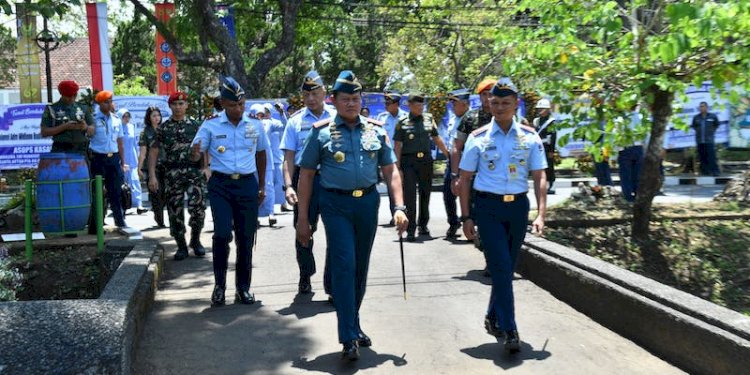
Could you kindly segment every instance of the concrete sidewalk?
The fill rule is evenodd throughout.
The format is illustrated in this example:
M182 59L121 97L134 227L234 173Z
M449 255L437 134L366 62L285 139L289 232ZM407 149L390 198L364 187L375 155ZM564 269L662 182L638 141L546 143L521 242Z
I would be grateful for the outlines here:
M268 228L266 219L262 219L254 259L252 290L259 302L251 306L233 305L233 267L231 263L227 296L229 305L217 309L208 306L213 283L210 253L203 259L191 257L181 263L170 260L175 246L166 229L148 230L153 222L150 215L127 216L128 225L144 230L144 237L162 240L169 258L156 300L135 355L133 373L140 374L203 373L208 374L280 374L314 372L351 374L361 371L368 373L443 374L488 374L511 369L518 373L556 373L669 374L681 371L574 310L529 281L519 278L514 282L518 326L523 344L521 353L510 357L502 353L502 345L483 331L483 319L490 290L489 279L482 276L483 258L470 244L446 242L442 236L447 228L441 193L432 193L430 229L434 238L422 238L420 243L405 243L408 300L403 298L397 237L393 228L379 228L372 255L367 294L362 307L362 325L373 341L373 348L362 348L359 362L345 363L339 360L340 345L337 341L335 312L322 291L322 272L325 238L322 228L316 235L315 253L319 271L313 278L314 295L300 296L296 295L298 274L293 245L292 214L277 215L279 222L275 228ZM684 191L667 186L667 196L657 199L702 201L721 190L720 186L699 187ZM202 239L210 247L212 223L209 215ZM387 197L381 200L381 223L388 222ZM561 187L552 200L561 200L570 192Z

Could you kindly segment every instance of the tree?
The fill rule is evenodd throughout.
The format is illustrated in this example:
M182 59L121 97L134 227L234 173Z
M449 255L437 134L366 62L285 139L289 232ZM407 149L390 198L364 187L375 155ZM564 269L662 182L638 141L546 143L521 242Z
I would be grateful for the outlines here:
M750 65L750 2L746 0L727 2L705 1L647 0L591 1L569 0L521 0L514 6L518 14L529 14L539 21L534 27L520 27L507 22L498 29L497 43L507 51L502 63L509 75L516 77L526 87L553 95L563 105L561 109L572 114L575 122L597 118L604 124L605 142L611 145L626 145L641 133L650 135L633 214L632 237L638 243L647 244L652 201L660 186L659 168L664 132L673 112L673 98L682 96L687 85L711 81L716 89L723 89L730 83L736 86L748 86L747 70ZM628 130L625 121L633 107L639 103L645 104L644 109L652 119L635 132ZM595 140L603 135L596 120L590 121L575 132ZM716 92L738 100L738 93L730 89Z
M156 70L154 58L154 31L152 25L143 17L136 12L131 19L118 22L116 26L117 32L112 43L111 55L116 85L122 85L124 80L129 80L139 77L143 80L140 84L146 87L152 93L156 91Z
M0 52L0 77L0 87L4 87L13 82L16 72L15 54L16 46L16 41L13 37L10 29L4 26L0 25Z
M273 30L280 28L276 36L256 58L251 60L246 52L256 47L258 43L240 45L238 39L232 38L217 16L215 2L211 0L193 0L176 3L177 9L172 22L167 25L157 20L153 13L139 0L130 0L137 12L146 17L172 46L177 59L181 64L206 67L216 72L234 77L246 90L250 96L255 96L271 69L286 59L292 51L296 32L297 16L301 5L300 1L290 0L243 2L237 3L237 35L254 30L245 30L245 15L251 15L259 9L267 9L275 4L278 8L279 16L271 15L265 27Z

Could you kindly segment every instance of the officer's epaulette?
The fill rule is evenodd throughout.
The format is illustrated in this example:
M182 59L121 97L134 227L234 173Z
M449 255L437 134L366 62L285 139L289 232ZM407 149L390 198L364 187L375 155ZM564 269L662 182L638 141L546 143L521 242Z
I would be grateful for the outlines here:
M328 118L315 122L313 125L314 128L321 128L328 125L335 120L332 118Z
M367 118L367 121L372 124L383 127L382 126L386 123L385 122L378 120L370 118Z
M536 133L536 129L535 129L532 127L527 125L523 125L519 123L520 124L518 124L520 128L527 131L532 133Z
M305 109L305 107L304 107L300 109L299 109L289 116L289 119L291 119L291 118L296 116L302 113Z
M215 113L205 118L204 121L206 121L214 119L219 117L219 114L217 113Z
M478 128L471 133L471 135L475 136L475 137L483 133L491 128L491 124L488 124Z

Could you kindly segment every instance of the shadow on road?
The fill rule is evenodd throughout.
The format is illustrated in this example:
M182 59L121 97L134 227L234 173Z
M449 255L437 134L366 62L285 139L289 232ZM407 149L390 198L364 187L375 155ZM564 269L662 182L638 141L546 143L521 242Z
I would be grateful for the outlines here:
M312 360L308 360L305 356L293 361L292 367L311 371L315 371L332 374L354 374L361 370L375 368L391 360L397 368L407 364L404 353L401 357L390 354L380 354L369 348L360 348L360 359L354 362L342 360L340 352L331 353L322 355Z
M507 370L521 365L524 361L531 360L536 360L538 361L545 360L552 355L546 348L548 339L540 350L536 350L528 343L522 341L521 344L520 352L512 354L508 354L504 350L503 344L499 338L497 343L487 343L476 347L461 349L460 351L474 358L479 359L492 360L495 365Z
M310 293L306 294L297 294L292 303L287 307L276 311L281 315L287 316L290 315L294 315L299 319L309 318L322 313L334 312L335 310L334 306L327 301L311 301L315 293Z

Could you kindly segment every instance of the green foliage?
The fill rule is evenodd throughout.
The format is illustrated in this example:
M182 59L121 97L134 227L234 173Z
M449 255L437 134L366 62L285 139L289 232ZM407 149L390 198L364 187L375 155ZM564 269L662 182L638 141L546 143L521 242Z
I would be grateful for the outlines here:
M156 63L154 59L154 44L155 32L153 27L140 13L135 13L132 19L116 22L117 33L113 39L111 52L116 84L115 94L120 95L152 95L156 90Z
M22 285L22 276L18 269L13 266L8 250L5 246L0 246L0 302L7 301L16 301L16 293Z
M124 75L115 75L115 81L114 94L118 96L148 96L153 94L146 85L146 79L142 76L130 76L126 78Z
M3 25L0 25L0 52L0 77L0 87L4 87L12 83L15 77L16 59L15 55L16 41L12 35L11 30Z
M620 145L629 144L635 138L643 139L651 124L644 122L635 134L625 131L628 114L637 103L647 104L641 109L644 118L649 118L655 89L681 94L687 84L711 81L718 88L730 82L736 85L747 85L746 71L750 60L750 50L747 45L750 35L750 8L748 1L722 2L701 1L691 2L622 2L606 1L588 2L523 0L519 2L516 9L539 17L539 27L522 28L507 24L496 33L497 45L507 51L502 65L524 86L528 85L555 97L555 101L569 108L577 125L586 119L599 118L612 126L606 131L614 135L604 142ZM586 126L596 128L595 122Z

